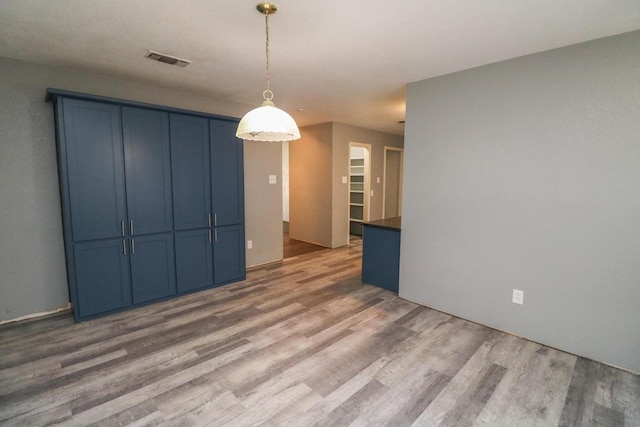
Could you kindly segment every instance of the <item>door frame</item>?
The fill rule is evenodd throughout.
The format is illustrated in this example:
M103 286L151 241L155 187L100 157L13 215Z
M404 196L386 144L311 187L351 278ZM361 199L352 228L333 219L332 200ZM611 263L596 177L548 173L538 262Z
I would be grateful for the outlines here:
M350 221L350 190L351 186L350 169L351 147L359 147L364 148L366 152L364 166L365 166L364 179L363 210L363 221L366 222L370 220L371 188L371 175L372 153L372 145L370 144L350 141L348 145L348 151L347 162L349 174L348 176L347 195L347 216L346 214L347 227L349 227ZM350 233L347 232L347 245L349 242Z

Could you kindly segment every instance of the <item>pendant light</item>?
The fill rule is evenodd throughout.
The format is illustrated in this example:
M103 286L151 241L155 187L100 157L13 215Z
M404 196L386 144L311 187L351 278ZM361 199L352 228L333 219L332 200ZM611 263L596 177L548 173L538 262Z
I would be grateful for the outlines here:
M264 101L261 106L248 112L240 121L236 134L237 137L245 140L258 141L288 141L295 140L300 138L299 130L293 118L286 112L276 107L272 101L274 95L270 89L269 60L269 15L274 14L277 10L277 6L271 3L258 3L256 7L259 12L265 15L266 31L266 89L263 93Z

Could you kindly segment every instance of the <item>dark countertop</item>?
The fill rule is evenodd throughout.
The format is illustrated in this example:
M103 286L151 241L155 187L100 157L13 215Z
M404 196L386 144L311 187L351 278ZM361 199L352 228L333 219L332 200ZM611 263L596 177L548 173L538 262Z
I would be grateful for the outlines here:
M394 218L389 218L378 220L363 223L364 226L368 226L399 231L401 230L401 217L392 217Z

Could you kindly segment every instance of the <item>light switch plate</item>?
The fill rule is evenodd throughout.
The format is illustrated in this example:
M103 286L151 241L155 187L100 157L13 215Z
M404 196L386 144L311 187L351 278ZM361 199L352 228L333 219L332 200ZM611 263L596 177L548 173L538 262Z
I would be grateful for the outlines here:
M378 178L376 180L379 185L381 181L380 182L380 177L376 177Z
M269 175L269 184L276 184L277 182L276 175Z
M348 180L347 182L347 176L342 176L342 184L347 184Z

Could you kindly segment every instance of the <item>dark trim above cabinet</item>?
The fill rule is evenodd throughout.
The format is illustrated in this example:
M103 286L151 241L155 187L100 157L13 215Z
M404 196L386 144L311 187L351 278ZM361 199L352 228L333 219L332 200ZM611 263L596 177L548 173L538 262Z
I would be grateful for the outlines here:
M183 114L196 117L203 117L209 119L214 119L238 124L239 119L233 117L202 112L187 110L174 107L164 106L135 101L114 98L77 92L51 88L47 88L45 97L45 101L55 103L57 98L78 99L89 101L96 101L105 104L112 104L120 106L126 106L144 108L150 110L159 110L165 112Z
M243 142L234 136L238 119L71 92L49 89L46 96L54 105L65 249L70 298L77 322L188 293L246 279L244 243Z

